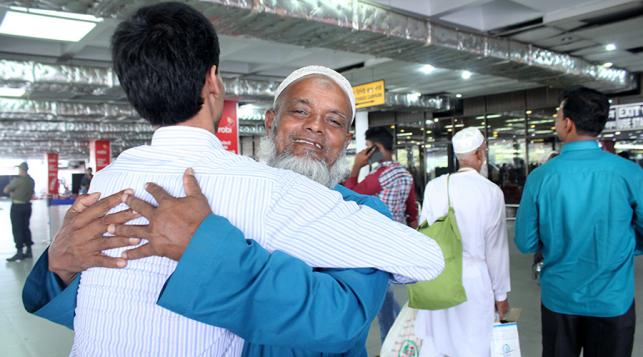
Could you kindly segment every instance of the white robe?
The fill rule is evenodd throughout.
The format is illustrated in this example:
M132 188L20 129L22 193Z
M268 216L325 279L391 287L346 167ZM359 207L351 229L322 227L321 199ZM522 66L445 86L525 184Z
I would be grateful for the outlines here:
M456 357L489 357L491 336L495 310L495 301L505 300L510 289L508 245L507 239L505 205L503 194L499 187L475 171L467 169L450 176L449 191L463 245L463 283L467 296L467 302L449 309L432 311L422 310L418 312L416 323L416 334L424 340L420 356L425 357L443 356ZM446 174L429 182L426 187L420 223L427 219L430 224L447 213Z

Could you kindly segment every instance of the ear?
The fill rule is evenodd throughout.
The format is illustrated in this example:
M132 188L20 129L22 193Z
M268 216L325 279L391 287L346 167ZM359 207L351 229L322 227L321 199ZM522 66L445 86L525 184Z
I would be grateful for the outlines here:
M214 94L215 96L219 96L223 95L224 91L223 83L221 79L217 74L217 67L218 66L214 65L207 71L206 76L206 81L205 85L208 93Z
M564 120L564 127L567 134L573 134L575 135L577 133L576 128L574 121L567 117L565 117Z
M273 125L276 114L274 110L272 109L270 109L265 112L265 126L267 131L273 129Z
M346 149L350 143L353 137L353 134L349 132L348 132L346 137L344 145L344 149Z

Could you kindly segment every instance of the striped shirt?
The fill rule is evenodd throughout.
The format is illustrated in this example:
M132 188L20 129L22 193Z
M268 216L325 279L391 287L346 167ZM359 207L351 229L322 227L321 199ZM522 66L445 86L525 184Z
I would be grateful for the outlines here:
M101 192L103 197L125 188L134 188L137 197L156 204L143 187L149 180L158 183L174 196L183 196L182 175L186 167L194 168L197 179L215 214L226 217L243 232L246 238L255 240L269 251L282 250L315 267L334 268L373 267L396 274L401 281L405 277L417 280L433 279L443 269L443 257L436 243L423 235L385 218L372 209L343 201L340 194L290 171L274 169L245 157L225 151L216 137L208 131L184 126L158 128L150 145L127 150L111 165L97 173L91 184L90 192ZM156 301L166 280L175 268L176 262L161 256L130 261L126 269L91 268L81 275L74 326L76 333L71 355L92 356L239 356L244 342L228 331L188 319L157 306ZM123 248L104 252L110 256L121 255ZM146 224L146 219L140 218L131 224ZM126 208L121 204L114 212Z

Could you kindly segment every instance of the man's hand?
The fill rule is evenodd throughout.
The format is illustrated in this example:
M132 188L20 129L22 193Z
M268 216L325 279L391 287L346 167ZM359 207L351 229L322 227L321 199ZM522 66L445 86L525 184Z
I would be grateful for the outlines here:
M132 260L154 255L167 257L176 261L180 259L195 232L205 218L212 213L208 201L201 191L192 169L188 168L183 175L183 181L186 197L180 198L175 198L167 193L164 189L153 183L146 183L146 190L154 197L158 204L157 208L133 196L127 196L126 202L131 208L138 212L149 221L149 225L111 225L109 231L119 236L126 236L147 239L148 243L123 253L123 258Z
M365 166L368 165L368 161L375 151L374 147L370 147L363 150L356 154L354 161L353 167L351 173L351 177L355 177L358 176L360 169Z
M107 212L112 208L124 202L125 196L134 192L130 190L124 190L98 201L100 193L80 196L66 213L62 224L48 250L49 270L57 275L65 284L69 284L74 278L76 274L92 267L101 267L120 268L125 267L127 263L124 259L104 256L101 251L105 250L139 244L140 240L123 237L103 237L109 224L121 224L140 216L130 209L105 216Z
M499 320L502 321L506 318L505 317L509 311L509 306L508 299L506 299L502 301L496 301L495 303L495 307L497 312L499 316Z

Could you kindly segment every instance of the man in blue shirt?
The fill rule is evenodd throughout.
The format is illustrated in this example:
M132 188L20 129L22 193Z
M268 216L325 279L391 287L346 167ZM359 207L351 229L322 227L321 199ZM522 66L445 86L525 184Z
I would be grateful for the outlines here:
M545 259L541 277L542 301L542 332L543 356L578 356L583 349L583 356L631 356L635 325L633 256L643 233L643 170L635 164L600 149L596 139L608 120L609 100L600 92L582 87L566 92L563 97L555 121L556 132L563 144L560 155L531 173L525 186L516 220L516 246L524 253L531 253L541 250Z

